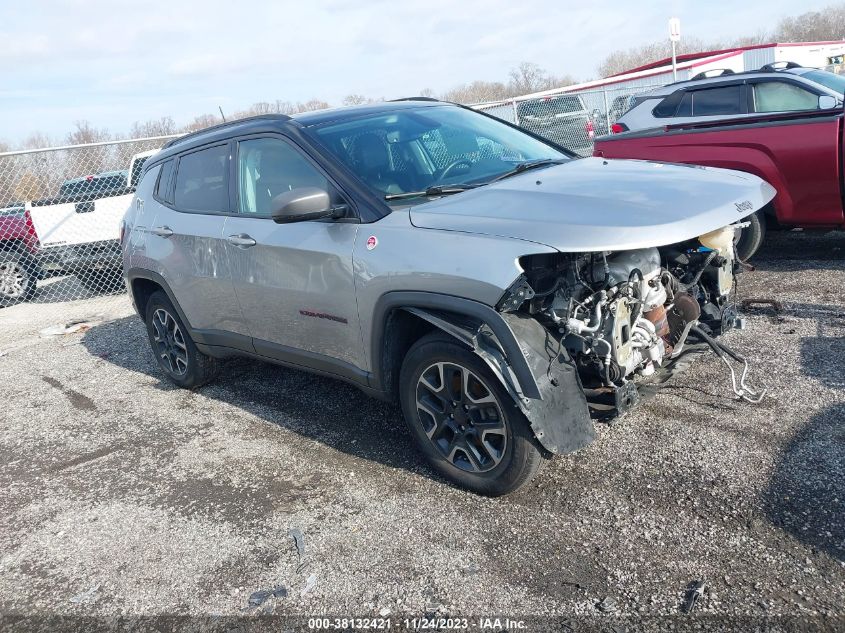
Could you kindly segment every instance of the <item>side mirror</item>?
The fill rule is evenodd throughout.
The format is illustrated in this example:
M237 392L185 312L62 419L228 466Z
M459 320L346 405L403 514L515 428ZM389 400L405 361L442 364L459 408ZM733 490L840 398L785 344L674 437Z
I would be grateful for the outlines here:
M323 189L316 187L302 187L278 195L271 201L271 216L274 222L281 224L313 220L330 217L334 215L329 194Z
M833 109L837 107L839 103L835 97L827 95L821 95L818 99L818 105L819 109L824 110L829 109Z

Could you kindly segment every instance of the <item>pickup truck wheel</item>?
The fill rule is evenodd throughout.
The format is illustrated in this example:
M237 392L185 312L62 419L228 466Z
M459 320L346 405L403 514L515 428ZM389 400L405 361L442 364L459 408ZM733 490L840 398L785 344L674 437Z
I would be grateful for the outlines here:
M741 261L748 261L759 249L762 244L766 230L766 219L761 209L746 219L751 225L738 232L735 241L735 245L737 256Z
M113 294L125 290L125 287L122 275L122 271L108 270L84 270L76 273L77 278L83 287L93 293L100 294Z
M528 422L497 379L483 361L473 353L439 333L424 337L412 346L404 360L400 375L400 395L404 416L417 443L435 470L459 486L480 494L499 497L523 486L535 476L544 460L535 442Z
M165 292L157 291L149 299L146 310L146 322L149 340L159 366L173 383L184 388L195 388L203 385L215 378L219 370L217 360L202 353L198 349Z
M0 252L0 307L7 307L23 301L28 301L35 295L38 273L38 267L34 259L25 253L13 251Z

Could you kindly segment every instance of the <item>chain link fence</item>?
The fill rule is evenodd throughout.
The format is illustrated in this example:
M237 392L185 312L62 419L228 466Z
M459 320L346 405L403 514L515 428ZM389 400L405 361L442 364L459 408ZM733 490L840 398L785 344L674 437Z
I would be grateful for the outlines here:
M35 313L54 320L61 314L45 306L93 298L108 301L124 293L119 242L119 223L130 203L145 160L172 137L153 137L140 139L0 153L0 308L25 303L42 304L44 308Z
M663 85L658 83L639 86L628 86L598 90L562 91L517 97L499 102L476 104L471 107L517 125L566 147L582 156L592 155L594 138L611 132L612 126L631 106L635 97Z

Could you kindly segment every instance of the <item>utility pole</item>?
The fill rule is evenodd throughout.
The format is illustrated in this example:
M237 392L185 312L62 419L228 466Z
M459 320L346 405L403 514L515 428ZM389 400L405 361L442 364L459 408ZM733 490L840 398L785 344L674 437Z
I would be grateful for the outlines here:
M674 17L669 19L669 34L672 50L672 63L673 81L677 81L677 72L676 49L677 42L680 40L680 19Z

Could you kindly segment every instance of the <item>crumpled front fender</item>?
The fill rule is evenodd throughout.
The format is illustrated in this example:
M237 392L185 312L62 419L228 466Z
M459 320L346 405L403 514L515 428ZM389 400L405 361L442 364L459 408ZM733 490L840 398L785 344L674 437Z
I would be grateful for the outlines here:
M538 440L544 448L553 453L562 454L573 452L591 444L596 435L576 366L558 338L532 318L518 313L504 313L503 317L518 341L536 382L542 399L523 399L523 410Z
M543 448L554 455L573 452L591 443L595 438L595 432L577 370L567 351L553 335L535 320L527 316L513 313L493 313L488 317L502 320L493 327L484 321L458 314L407 306L407 311L429 322L473 350L490 368L510 394L528 420L536 438ZM526 377L524 371L514 372L514 362L504 350L511 350L511 355L516 346L524 357L516 362L524 369L526 362L531 375ZM502 342L500 337L509 337L510 341ZM526 392L532 393L535 397L526 397Z

